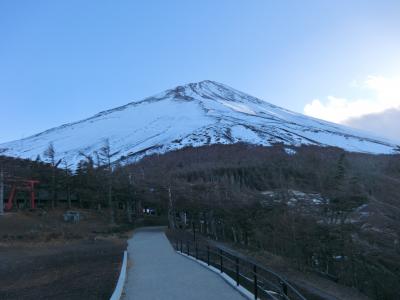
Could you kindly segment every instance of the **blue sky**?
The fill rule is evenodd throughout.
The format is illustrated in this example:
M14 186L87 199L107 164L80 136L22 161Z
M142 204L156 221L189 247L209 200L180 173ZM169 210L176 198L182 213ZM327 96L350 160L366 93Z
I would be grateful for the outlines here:
M400 1L271 1L263 0L241 1L237 0L165 1L16 1L0 1L0 101L1 107L0 130L0 142L18 139L58 125L88 117L100 111L124 104L181 84L209 79L221 82L285 108L330 120L360 127L367 126L362 121L363 116L377 115L400 108ZM394 134L399 123L395 123Z

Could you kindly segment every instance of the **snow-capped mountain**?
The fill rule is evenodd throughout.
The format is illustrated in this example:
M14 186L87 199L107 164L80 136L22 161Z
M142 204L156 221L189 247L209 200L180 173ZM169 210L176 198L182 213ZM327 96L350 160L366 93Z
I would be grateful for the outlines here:
M82 121L66 124L20 140L0 144L0 154L11 156L34 159L45 151L52 141L58 158L64 158L70 163L75 164L83 158L82 154L91 156L104 145L105 138L109 140L113 152L117 152L113 160L123 157L131 161L153 153L161 153L189 146L199 146L218 143L225 144L243 142L268 146L275 143L283 143L289 146L298 146L302 144L309 144L325 146L335 146L351 151L373 153L398 153L400 146L353 129L309 117L283 109L219 83L211 81L204 81L197 83L193 83L171 89L151 97L100 113Z

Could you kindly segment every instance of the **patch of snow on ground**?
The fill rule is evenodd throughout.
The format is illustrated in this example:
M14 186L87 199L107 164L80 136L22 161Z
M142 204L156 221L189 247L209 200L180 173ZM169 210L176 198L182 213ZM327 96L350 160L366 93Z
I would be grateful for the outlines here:
M285 146L284 151L287 153L285 154L291 155L295 155L297 153L296 150L290 148L286 148Z
M259 144L263 141L260 141L260 137L252 130L242 125L236 125L238 126L233 126L231 129L231 133L232 135L237 141L242 142L247 142L255 144Z
M226 101L219 101L219 102L228 107L238 112L239 112L252 115L256 115L256 113L247 106L243 104L239 103L232 102Z

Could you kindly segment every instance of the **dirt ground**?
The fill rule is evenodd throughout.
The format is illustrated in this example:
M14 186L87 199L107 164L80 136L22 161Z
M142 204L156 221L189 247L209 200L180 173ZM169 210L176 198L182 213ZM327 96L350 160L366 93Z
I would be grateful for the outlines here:
M78 224L64 222L62 218L63 210L57 210L52 212L41 211L10 213L0 217L0 300L25 299L109 299L115 287L121 265L123 252L126 248L126 240L129 234L123 233L121 227L110 227L106 214L102 215L92 211L81 211L83 218Z

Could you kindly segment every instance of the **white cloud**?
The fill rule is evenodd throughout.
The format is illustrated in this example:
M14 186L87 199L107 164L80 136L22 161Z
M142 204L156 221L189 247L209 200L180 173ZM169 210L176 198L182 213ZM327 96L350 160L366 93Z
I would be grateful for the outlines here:
M385 107L384 110L391 108L395 108L400 107L400 77L386 78L382 76L369 76L365 83L365 87L372 90L376 92L376 100L380 103Z
M380 113L370 114L356 118L352 118L345 121L344 123L349 126L367 131L373 132L381 136L400 144L400 109L395 109L391 108Z
M346 123L347 120L360 117L371 114L381 113L389 109L396 109L400 108L400 77L368 76L366 80L360 84L354 80L351 84L352 87L360 89L367 89L373 92L374 96L369 99L353 99L341 98L333 96L328 96L326 101L323 101L316 99L309 103L304 107L304 113L307 115L326 120L338 123Z
M360 99L358 100L349 100L344 98L340 98L333 96L328 96L327 100L324 104L318 99L313 100L313 101L305 106L304 111L306 115L307 115L337 123L342 123L346 120L350 118L358 117L364 115L376 112L380 110L380 105L373 101Z

